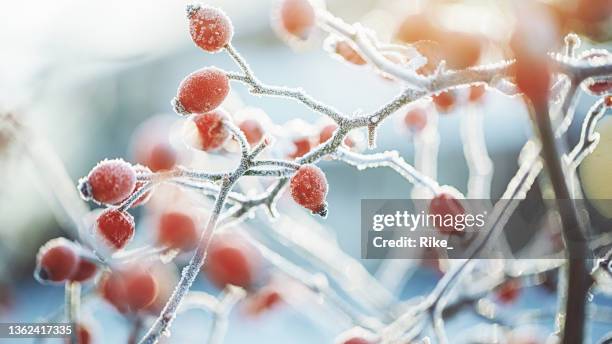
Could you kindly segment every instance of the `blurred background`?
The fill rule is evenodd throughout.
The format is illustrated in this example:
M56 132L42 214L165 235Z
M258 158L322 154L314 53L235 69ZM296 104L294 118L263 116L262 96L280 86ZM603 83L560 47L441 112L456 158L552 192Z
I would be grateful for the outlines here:
M11 115L0 120L0 322L39 321L54 313L63 303L63 287L38 285L32 276L37 249L47 240L59 236L77 239L62 204L67 179L56 179L66 173L73 186L101 159L121 157L134 161L134 133L140 124L157 115L166 114L170 128L180 127L180 119L174 115L170 102L182 77L199 68L212 65L227 70L237 70L225 53L207 54L194 46L189 36L185 12L186 1L103 0L9 1L0 2L0 112ZM374 71L345 64L320 48L323 34L315 35L306 44L289 44L277 35L270 20L275 1L218 0L205 3L222 7L233 21L235 31L234 46L242 53L261 80L269 84L301 87L314 97L347 113L375 110L399 92L400 84L381 77ZM328 0L329 10L349 22L360 21L376 30L382 39L410 41L428 39L429 24L453 41L453 37L464 37L467 45L443 43L454 69L477 63L496 61L509 56L506 47L514 22L511 1ZM361 171L335 161L322 162L330 185L330 215L326 220L314 219L291 205L281 207L291 216L322 231L352 258L360 259L359 211L362 198L410 198L411 186L387 168ZM303 314L318 314L317 304L305 302L296 307L284 306L256 318L237 311L232 314L226 343L328 343L345 328ZM468 111L483 111L486 143L494 164L492 199L498 198L516 169L519 150L533 132L523 102L491 90ZM560 34L571 30L583 35L583 47L610 47L610 1L591 1L604 5L596 12L582 1L544 1L559 22ZM439 118L440 143L437 176L440 184L450 184L465 193L468 174L458 128L466 107L456 106ZM293 101L250 96L244 86L232 84L232 92L225 106L236 111L246 106L261 108L276 124L299 118L314 126L319 117ZM95 299L83 306L83 310L97 325L97 343L119 343L126 339L129 329L124 318L101 300ZM414 155L412 132L402 129L404 109L381 127L377 150L396 149L412 164ZM176 320L169 343L202 343L211 317L205 312L192 311L182 315ZM556 306L555 295L540 287L532 287L512 306L511 312ZM401 292L402 298L426 292L440 276L432 269L422 268ZM460 343L474 333L475 315L465 314L449 323L447 329ZM593 341L612 328L609 323L593 323L589 330ZM576 116L581 119L595 98L583 93ZM593 163L601 173L609 173L610 154ZM195 288L218 293L206 280L199 278ZM233 165L203 156L200 163L218 163L213 168ZM373 274L381 262L359 260ZM7 127L27 128L27 134L17 138ZM139 236L148 229L137 218L147 210L136 211ZM552 331L553 319L531 325ZM598 198L612 197L609 185L603 185ZM570 129L569 141L576 141L580 127ZM263 233L267 224L255 221L251 226ZM403 27L415 22L423 32ZM465 98L466 90L457 90L455 96ZM186 149L189 159L198 154ZM178 265L184 264L185 258L178 257ZM600 125L610 127L609 118Z

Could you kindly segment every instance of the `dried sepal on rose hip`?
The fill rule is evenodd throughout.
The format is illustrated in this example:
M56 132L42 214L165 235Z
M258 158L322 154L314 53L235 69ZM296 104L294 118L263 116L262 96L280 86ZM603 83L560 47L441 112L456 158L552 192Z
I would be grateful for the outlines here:
M168 211L161 214L158 221L158 243L164 246L172 249L176 249L184 251L188 251L196 247L198 242L198 232L196 226L196 221L192 215L186 212L178 211Z
M217 109L213 111L196 115L191 118L191 122L194 124L195 128L193 135L190 135L192 138L194 148L208 152L212 152L221 148L232 135L225 125L223 121L229 121L230 117L228 113L222 109Z
M109 208L104 211L97 217L94 230L96 237L100 238L107 247L114 251L124 248L134 236L135 228L134 218L127 212L112 208Z
M81 178L78 187L82 198L86 200L92 200L100 204L115 204L120 202L127 198L133 191L136 185L136 173L132 165L121 159L114 159L112 160L104 160L97 164L90 172L87 177Z
M255 280L260 266L260 258L257 252L241 238L235 235L222 234L213 238L208 250L207 257L203 267L203 271L208 280L220 289L228 285L233 285L242 287L247 289L251 287Z
M227 96L230 89L229 80L225 72L215 67L205 67L190 74L182 80L178 88L177 95L172 102L174 109L177 113L182 115L206 113L215 109L222 103Z
M44 283L51 282L64 282L70 279L77 270L80 258L78 254L76 245L70 241L64 238L57 238L49 241L40 248L37 255L36 263L36 267L34 275L37 280Z
M297 39L304 40L308 39L315 26L315 10L312 4L309 0L281 0L277 10L274 16L278 23L278 27L281 32Z
M233 34L233 27L231 21L224 11L218 8L208 6L204 6L200 4L192 4L187 6L187 16L189 20L189 28L192 39L197 46L206 51L212 53L217 52L224 48L231 41Z
M326 199L328 188L326 177L322 170L316 166L311 164L307 164L300 167L291 178L290 187L291 195L294 201L303 207L310 210L314 213L324 217L327 215L327 206Z
M101 296L121 313L133 312L137 312L144 309L153 303L158 293L158 287L157 282L152 274L146 267L132 266L127 266L116 269L105 275L100 281L99 290Z

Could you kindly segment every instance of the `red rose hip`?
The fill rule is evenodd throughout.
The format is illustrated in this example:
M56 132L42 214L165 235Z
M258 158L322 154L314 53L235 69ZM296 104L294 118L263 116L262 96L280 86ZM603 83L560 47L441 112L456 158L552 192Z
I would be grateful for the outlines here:
M135 223L133 218L130 214L114 209L107 209L96 219L96 234L103 239L104 243L112 249L116 250L121 249L126 246L128 242L132 239L135 229Z
M197 46L208 52L214 53L219 51L231 41L233 34L233 26L228 16L220 9L208 6L203 6L197 4L193 5L189 5L187 9L188 19L189 17L190 32L192 39Z
M177 113L185 115L192 114L205 113L215 109L221 104L228 94L230 89L229 80L223 71L214 67L206 67L190 74L179 84L177 96L173 100L174 109Z
M290 183L291 195L295 202L307 209L308 209L315 213L325 217L327 213L327 205L325 201L328 190L328 184L324 173L316 165L302 165L292 177Z
M113 271L102 279L100 286L100 292L103 298L113 305L119 311L123 313L130 312L137 312L149 306L156 298L158 291L158 287L157 282L153 276L148 270L134 266L130 266L122 269Z
M197 146L202 150L210 152L219 149L227 141L230 136L230 132L225 126L223 122L225 120L229 120L229 116L223 109L217 109L217 110L202 114L196 115L192 119L196 126L198 139Z
M244 134L246 138L248 143L252 145L256 144L260 142L264 135L264 130L261 125L257 120L253 119L246 119L240 123L239 128Z
M74 273L71 275L70 280L74 282L83 282L90 279L96 275L97 271L97 265L91 261L81 258Z
M37 257L37 263L35 275L40 281L49 282L62 282L68 280L75 272L79 263L79 259L74 246L71 242L63 238L57 238L51 240L40 248Z
M131 164L126 162L121 159L116 159L112 160L104 160L97 164L90 172L87 177L83 178L79 181L79 190L84 200L93 200L98 203L105 204L116 204L127 198L131 194L135 187L136 183L136 174Z

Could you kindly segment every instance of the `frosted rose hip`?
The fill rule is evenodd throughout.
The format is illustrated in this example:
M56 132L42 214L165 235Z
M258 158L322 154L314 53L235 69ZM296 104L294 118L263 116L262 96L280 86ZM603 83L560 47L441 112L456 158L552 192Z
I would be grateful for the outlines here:
M316 165L302 165L296 172L291 179L290 185L291 195L295 202L317 214L325 217L327 213L327 205L325 201L328 190L328 186L325 175Z
M102 238L108 246L114 249L120 249L126 246L133 236L134 235L135 225L133 217L129 214L115 209L107 209L96 219L96 234Z
M348 43L344 41L338 41L335 46L335 50L336 54L340 55L346 61L356 65L363 65L367 63L359 53Z
M190 5L187 9L190 27L190 32L192 39L197 46L208 52L216 52L220 50L231 41L233 34L233 27L231 21L227 15L220 9L208 6L194 5Z
M291 35L301 39L307 39L315 24L315 11L309 0L283 0L280 5L280 20L282 28Z
M198 134L198 144L199 148L205 151L213 151L219 149L227 140L230 136L229 130L224 126L223 121L225 120L229 120L229 116L224 110L219 109L207 113L195 115L192 119L196 126Z
M180 114L190 114L205 113L215 109L221 104L228 94L230 89L229 80L223 71L214 67L206 67L190 74L182 80L178 88L178 93L173 102L174 107L176 112Z
M79 262L79 258L72 243L63 238L59 238L51 240L41 247L38 253L37 258L36 276L40 281L62 282L70 278L76 270Z
M104 204L114 204L120 202L129 196L135 188L136 182L136 174L131 164L119 159L105 160L97 164L91 171L87 177L83 178L79 181L79 189L82 197L87 200L93 199L96 202Z

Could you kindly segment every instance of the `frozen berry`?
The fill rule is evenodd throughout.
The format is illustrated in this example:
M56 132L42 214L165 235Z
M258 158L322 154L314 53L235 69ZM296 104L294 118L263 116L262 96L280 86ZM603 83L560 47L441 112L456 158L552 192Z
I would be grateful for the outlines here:
M109 208L99 215L96 221L96 234L103 239L108 246L113 249L120 249L126 246L128 242L132 239L135 229L135 223L133 217L126 212L120 211L115 209Z
M497 289L495 294L496 294L497 299L503 303L510 303L516 300L520 294L521 290L521 284L519 280L515 279L511 279L501 284Z
M69 241L63 238L56 238L48 242L40 248L37 257L37 263L35 276L41 281L60 282L68 280L76 271L79 263L79 258L76 252L75 246Z
M224 125L223 121L229 119L229 115L222 109L217 109L217 110L197 115L192 118L197 128L198 138L198 147L205 151L214 151L220 148L227 140L230 136L230 132Z
M175 111L180 114L199 114L208 112L217 108L223 101L229 93L229 80L224 71L214 67L206 67L190 74L179 84L177 97L173 100Z
M192 39L197 46L208 52L216 52L220 50L225 46L230 43L233 35L233 28L230 18L220 9L207 6L193 5L188 6L188 15L190 27L190 32Z
M83 198L87 200L93 199L96 202L104 204L114 204L120 202L129 196L135 188L136 180L136 174L131 164L119 159L105 160L100 162L91 170L87 177L83 178L79 181L79 189Z
M301 166L292 177L290 183L291 195L295 202L317 214L325 217L327 213L327 205L325 201L328 190L328 184L324 173L317 166L309 164Z
M319 143L322 143L327 141L331 138L338 127L336 124L329 124L324 126L321 130L319 134ZM354 147L355 145L353 141L348 137L347 136L344 140L344 144L348 146L349 147Z

